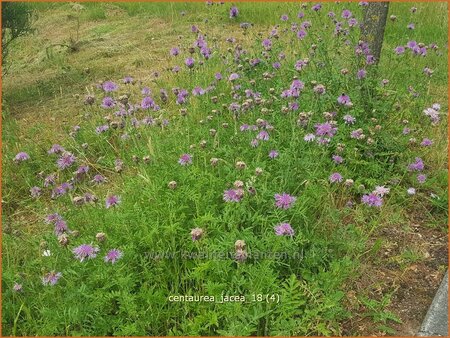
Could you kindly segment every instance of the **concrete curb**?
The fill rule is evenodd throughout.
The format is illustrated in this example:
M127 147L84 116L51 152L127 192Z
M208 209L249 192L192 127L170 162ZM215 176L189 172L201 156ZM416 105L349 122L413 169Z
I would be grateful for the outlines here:
M417 336L448 336L448 270L443 279L423 322L419 332L418 331Z

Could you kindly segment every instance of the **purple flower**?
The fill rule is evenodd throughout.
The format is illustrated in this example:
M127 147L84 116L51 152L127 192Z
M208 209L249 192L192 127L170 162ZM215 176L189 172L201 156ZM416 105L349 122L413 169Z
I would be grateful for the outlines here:
M108 129L109 131L109 125L105 124L106 125L102 125L97 127L96 128L95 130L97 134L100 134L106 132Z
M117 84L113 82L109 81L107 81L103 83L102 87L105 92L112 92L117 90L118 88Z
M278 236L293 236L295 232L289 223L281 223L274 227L275 230L275 234Z
M354 116L349 115L345 115L343 118L346 124L354 124L356 122L356 118L352 117Z
M229 14L230 19L231 18L234 18L238 16L239 12L238 8L236 6L232 6L234 7L231 7Z
M244 191L241 189L230 189L223 192L223 200L226 202L238 202L242 199L244 195Z
M106 182L106 180L104 176L98 174L93 177L92 182L96 184L101 184Z
M334 125L329 122L325 122L325 123L315 125L316 131L316 135L319 136L327 136L332 137L336 134L337 130L337 129Z
M123 79L123 83L126 84L132 84L134 80L131 76L127 76Z
M382 197L386 195L390 192L390 189L383 186L376 186L374 192L373 190L373 194L377 194L375 195Z
M405 47L401 46L397 46L394 51L395 51L396 54L399 55L403 54L405 51Z
M96 257L98 252L99 252L99 248L87 244L83 244L73 249L72 251L74 254L75 258L82 262L86 259L92 259Z
M288 15L284 14L279 18L283 21L287 21L288 19Z
M278 157L279 153L275 150L271 150L269 153L269 158L273 159L277 157Z
M310 142L314 140L315 139L315 135L313 134L308 134L304 136L304 140L307 142Z
M30 193L31 197L36 198L40 196L42 192L42 189L36 186L35 186L30 189Z
M433 143L433 141L427 138L424 138L422 142L421 141L421 146L427 147L432 145Z
M50 214L46 216L45 221L45 223L50 224L50 223L54 223L58 220L62 220L62 217L57 213L53 213L55 214Z
M263 47L267 50L270 50L272 46L272 43L270 39L264 39L262 42Z
M141 107L142 109L146 109L153 108L155 106L155 102L154 101L151 97L147 96L143 98L141 102Z
M120 259L123 255L123 254L120 250L116 249L113 249L109 251L108 252L104 258L104 261L108 263L109 262L111 262L113 264Z
M372 194L364 195L363 195L361 200L362 202L363 203L369 206L381 207L383 203L383 202L382 198L374 193L370 193Z
M13 290L13 291L18 292L24 291L23 290L22 285L17 283L14 283Z
M348 19L352 17L352 12L350 10L346 9L345 8L342 12L342 13L341 17L345 19Z
M192 155L188 154L184 154L179 158L178 163L181 164L183 166L192 164Z
M422 171L424 168L424 164L422 159L418 157L416 157L414 162L408 165L408 170L411 171Z
M258 140L257 139L253 139L250 143L250 145L254 148L256 148L259 144Z
M282 194L275 194L274 197L276 202L275 204L278 208L285 209L289 209L293 205L297 198L283 192Z
M412 188L408 188L407 191L407 193L410 195L415 195L416 193L416 189L411 187Z
M230 75L228 79L229 81L233 81L239 79L239 75L237 73L234 73L230 74Z
M19 152L14 158L14 162L18 163L21 162L25 161L30 159L30 156L25 152Z
M348 21L349 28L350 27L355 27L358 23L358 21L354 18L350 18Z
M338 97L337 102L342 105L349 107L353 106L352 102L351 101L349 96L345 94L343 94Z
M418 174L420 175L417 175L417 181L422 184L425 183L426 179L426 175L422 174Z
M357 79L361 80L362 79L366 77L367 73L365 69L360 69L359 71L358 69L357 75Z
M260 131L256 137L259 140L261 140L265 141L269 140L269 133L267 131L263 130L261 131Z
M69 167L73 165L76 160L76 157L72 154L69 152L65 152L57 161L57 165L60 169L64 169Z
M69 231L67 224L63 219L58 219L54 221L54 232L56 236L59 236Z
M218 73L215 74L215 79L217 80L221 80L222 78L222 74L218 72Z
M316 4L311 8L312 10L317 12L318 11L322 8L322 6L319 2L318 4Z
M343 163L344 159L341 156L337 155L332 155L332 157L333 161L337 164L339 164Z
M189 57L190 58L186 58L185 61L185 65L189 68L193 68L194 66L194 59Z
M120 197L116 195L111 195L106 198L105 204L106 208L109 208L117 206L121 201Z
M50 285L52 286L56 284L62 275L62 273L61 272L57 272L54 271L50 272L42 277L42 282L44 286Z
M55 184L56 182L56 174L51 174L45 178L44 181L44 187L48 187Z
M301 40L305 38L307 34L306 30L300 29L297 33L297 38Z
M336 172L332 174L331 174L329 178L329 180L331 183L335 183L338 182L338 183L342 182L343 178L341 174L337 172Z
M415 24L413 23L409 23L407 26L408 29L413 30L415 29Z
M102 102L101 107L106 108L106 109L111 108L115 106L115 102L113 98L109 97L105 97Z
M170 55L175 56L179 55L179 48L175 47L173 47L170 51Z
M66 150L63 147L58 144L54 144L48 151L48 154L57 154L62 153Z

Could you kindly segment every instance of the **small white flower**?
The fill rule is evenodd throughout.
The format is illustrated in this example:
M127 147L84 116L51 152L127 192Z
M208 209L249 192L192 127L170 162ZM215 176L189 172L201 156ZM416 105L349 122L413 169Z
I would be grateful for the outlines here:
M43 257L47 257L51 256L51 251L49 250L44 250L42 254Z
M414 188L409 188L408 190L407 188L407 193L410 195L415 195L416 193L416 189Z

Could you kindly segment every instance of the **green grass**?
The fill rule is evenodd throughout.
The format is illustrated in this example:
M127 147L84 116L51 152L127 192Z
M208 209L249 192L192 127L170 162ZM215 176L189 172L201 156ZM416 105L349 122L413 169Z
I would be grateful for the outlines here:
M347 36L352 46L343 45L344 38L336 38L327 12L334 9L339 16L343 4L326 4L320 13L303 10L313 25L303 42L290 34L290 21L298 22L299 3L239 3L239 19L228 18L229 4L208 6L202 3L82 3L83 9L74 9L71 4L34 3L37 12L36 33L18 40L11 53L11 72L4 78L3 93L2 173L3 273L3 332L7 335L324 335L358 334L358 328L344 327L348 321L363 319L373 324L372 333L395 333L391 327L401 320L387 309L392 295L388 291L380 299L354 286L368 257L373 264L384 264L378 258L383 239L372 247L367 244L385 227L401 227L418 218L423 227L447 231L447 116L435 127L421 111L438 101L447 112L447 20L445 3L416 4L419 12L410 14L411 4L391 3L390 13L398 16L395 22L388 21L381 63L376 70L369 67L366 80L356 80L357 62L353 48L360 37L356 28ZM121 88L112 96L128 95L131 103L141 104L143 86L148 86L161 110L135 111L135 118L153 117L155 125L133 128L131 116L122 119L99 106L105 94L94 86L104 80L116 81ZM50 187L37 199L30 197L29 188L43 185L43 177L56 172L58 184L68 181L79 164L89 165L89 178L77 183L69 193L52 200ZM234 45L224 39L235 35L249 59L261 56L261 40L280 22L280 39L274 39L269 59L252 69L245 61L239 69L233 60ZM239 72L242 88L261 93L266 102L253 105L236 119L227 107L237 100L227 79L231 72ZM245 295L249 301L255 294L269 295L282 301L234 303L170 303L169 295ZM337 111L338 132L327 147L305 142L304 135L315 131L314 124L325 122L324 111ZM197 64L201 57L195 51L196 66L189 72L183 64L195 37L190 31L192 24L198 25L214 52L204 65ZM186 116L182 116L171 89L210 86L217 71L225 75L213 92L197 97L190 95ZM47 214L60 213L72 231L68 247L60 246L51 226L43 222ZM283 113L289 101L279 97L290 85L295 75L305 83L297 112ZM262 118L274 127L269 140L254 148L249 145L257 132L239 132L241 124L255 125ZM426 58L392 53L394 48L411 40L440 46L437 52L429 50ZM248 253L286 253L288 257L260 260L251 255L244 264L234 261L236 239L245 239ZM240 203L224 203L223 194L237 179L256 189L256 195L247 193ZM47 150L56 142L78 157L75 165L62 171L56 167L57 155L48 155ZM381 208L370 208L360 202L363 194L369 193L379 184L391 188ZM73 258L72 248L89 242L101 247L97 258L80 263ZM421 186L406 168L419 155L426 164L427 181ZM406 248L394 259L403 269L424 259L414 248ZM283 211L274 207L274 194L286 192L298 198L292 208ZM95 128L106 123L108 113L113 121L125 121L125 127L97 134ZM103 263L103 255L111 248L119 248L125 255L114 265ZM289 222L295 230L295 237L274 236L275 224ZM52 269L64 275L55 286L42 286L41 277ZM351 187L328 182L330 174L337 171L355 181ZM72 198L93 192L99 200L95 203L75 207ZM221 259L181 259L180 253L221 254L229 255ZM287 56L272 80L264 80L281 51ZM354 108L342 108L335 100L343 91L350 95ZM120 194L121 202L117 208L105 209L105 197ZM297 125L298 112L312 112L306 130ZM425 148L409 141L410 137L434 139L433 147ZM311 63L300 73L293 70L296 60L308 57ZM326 84L327 93L320 98L312 92L314 82ZM338 166L330 160L342 143L344 164ZM193 165L181 166L176 162L183 153L193 154ZM32 159L18 165L12 160L19 151L26 151ZM363 127L366 138L363 142L349 137L351 130ZM96 173L106 176L108 183L97 187L89 182ZM77 52L60 45L76 36L80 38ZM190 230L201 227L205 234L200 241L191 241ZM360 307L348 307L348 291L355 291ZM358 119L354 126L344 125L342 117L350 113ZM97 97L94 106L83 105L84 96L89 93ZM158 97L161 87L170 92L167 104ZM362 10L354 3L347 5L359 20ZM181 56L169 57L170 47L181 46ZM137 83L125 86L120 79L131 74ZM124 171L118 174L114 168L117 158L124 162ZM238 23L250 22L255 25L244 34ZM173 259L154 259L153 254L175 254ZM421 72L426 65L435 71L430 79ZM101 244L94 237L101 231L108 236ZM11 290L15 282L23 284L23 293ZM421 94L414 99L407 89L410 85ZM275 148L280 155L271 161L267 154ZM177 64L184 69L178 74L167 71ZM412 134L402 135L405 118ZM247 169L237 170L236 161L245 161ZM406 188L417 187L416 196L408 196ZM414 32L405 28L410 21L417 23ZM210 165L211 157L220 158L217 168ZM175 190L166 187L171 180L178 182ZM282 14L289 14L289 23L279 21ZM70 134L74 125L82 127L76 134ZM340 74L342 68L350 69L348 77ZM385 78L391 82L384 88L379 83ZM51 257L42 257L43 250L51 250ZM318 45L315 54L311 54L311 43ZM261 175L254 174L257 167L264 169ZM170 125L161 127L164 118Z

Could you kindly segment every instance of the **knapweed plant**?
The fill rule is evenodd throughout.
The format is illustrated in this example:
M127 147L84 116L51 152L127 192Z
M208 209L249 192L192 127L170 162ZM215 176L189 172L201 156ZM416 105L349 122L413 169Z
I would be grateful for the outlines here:
M54 106L62 114L47 127L68 122L65 133L44 137L45 130L22 136L11 112L18 94L5 91L3 138L3 241L2 322L4 335L337 335L358 333L345 325L363 314L363 305L351 306L348 295L361 275L361 259L370 254L378 230L385 227L404 227L414 216L422 227L442 227L445 232L447 209L446 134L447 112L447 35L446 4L391 4L380 61L375 58L367 41L360 40L365 3L210 3L202 4L82 4L79 52L67 54L67 58L86 56L79 69L88 67L92 78L70 77L75 66L61 58L65 73L58 79L72 84L78 80L82 87L66 95L72 100L69 108ZM166 41L159 40L165 53L144 66L138 62L133 70L115 67L117 49L98 50L88 58L89 47L94 49L84 27L89 22L97 37L107 30L124 33L121 43L130 58L141 50L151 57L154 51L145 44L160 32L153 26L138 50L126 45L134 40L132 22L145 23L152 15L172 25ZM51 10L70 10L70 4L56 4L50 8L37 7L40 18L52 23ZM110 74L95 73L94 59L106 55L113 70ZM385 331L398 319L394 314L370 317L374 325L383 325ZM59 92L43 85L33 95ZM125 16L123 25L109 12ZM15 80L14 71L11 67L10 82Z

